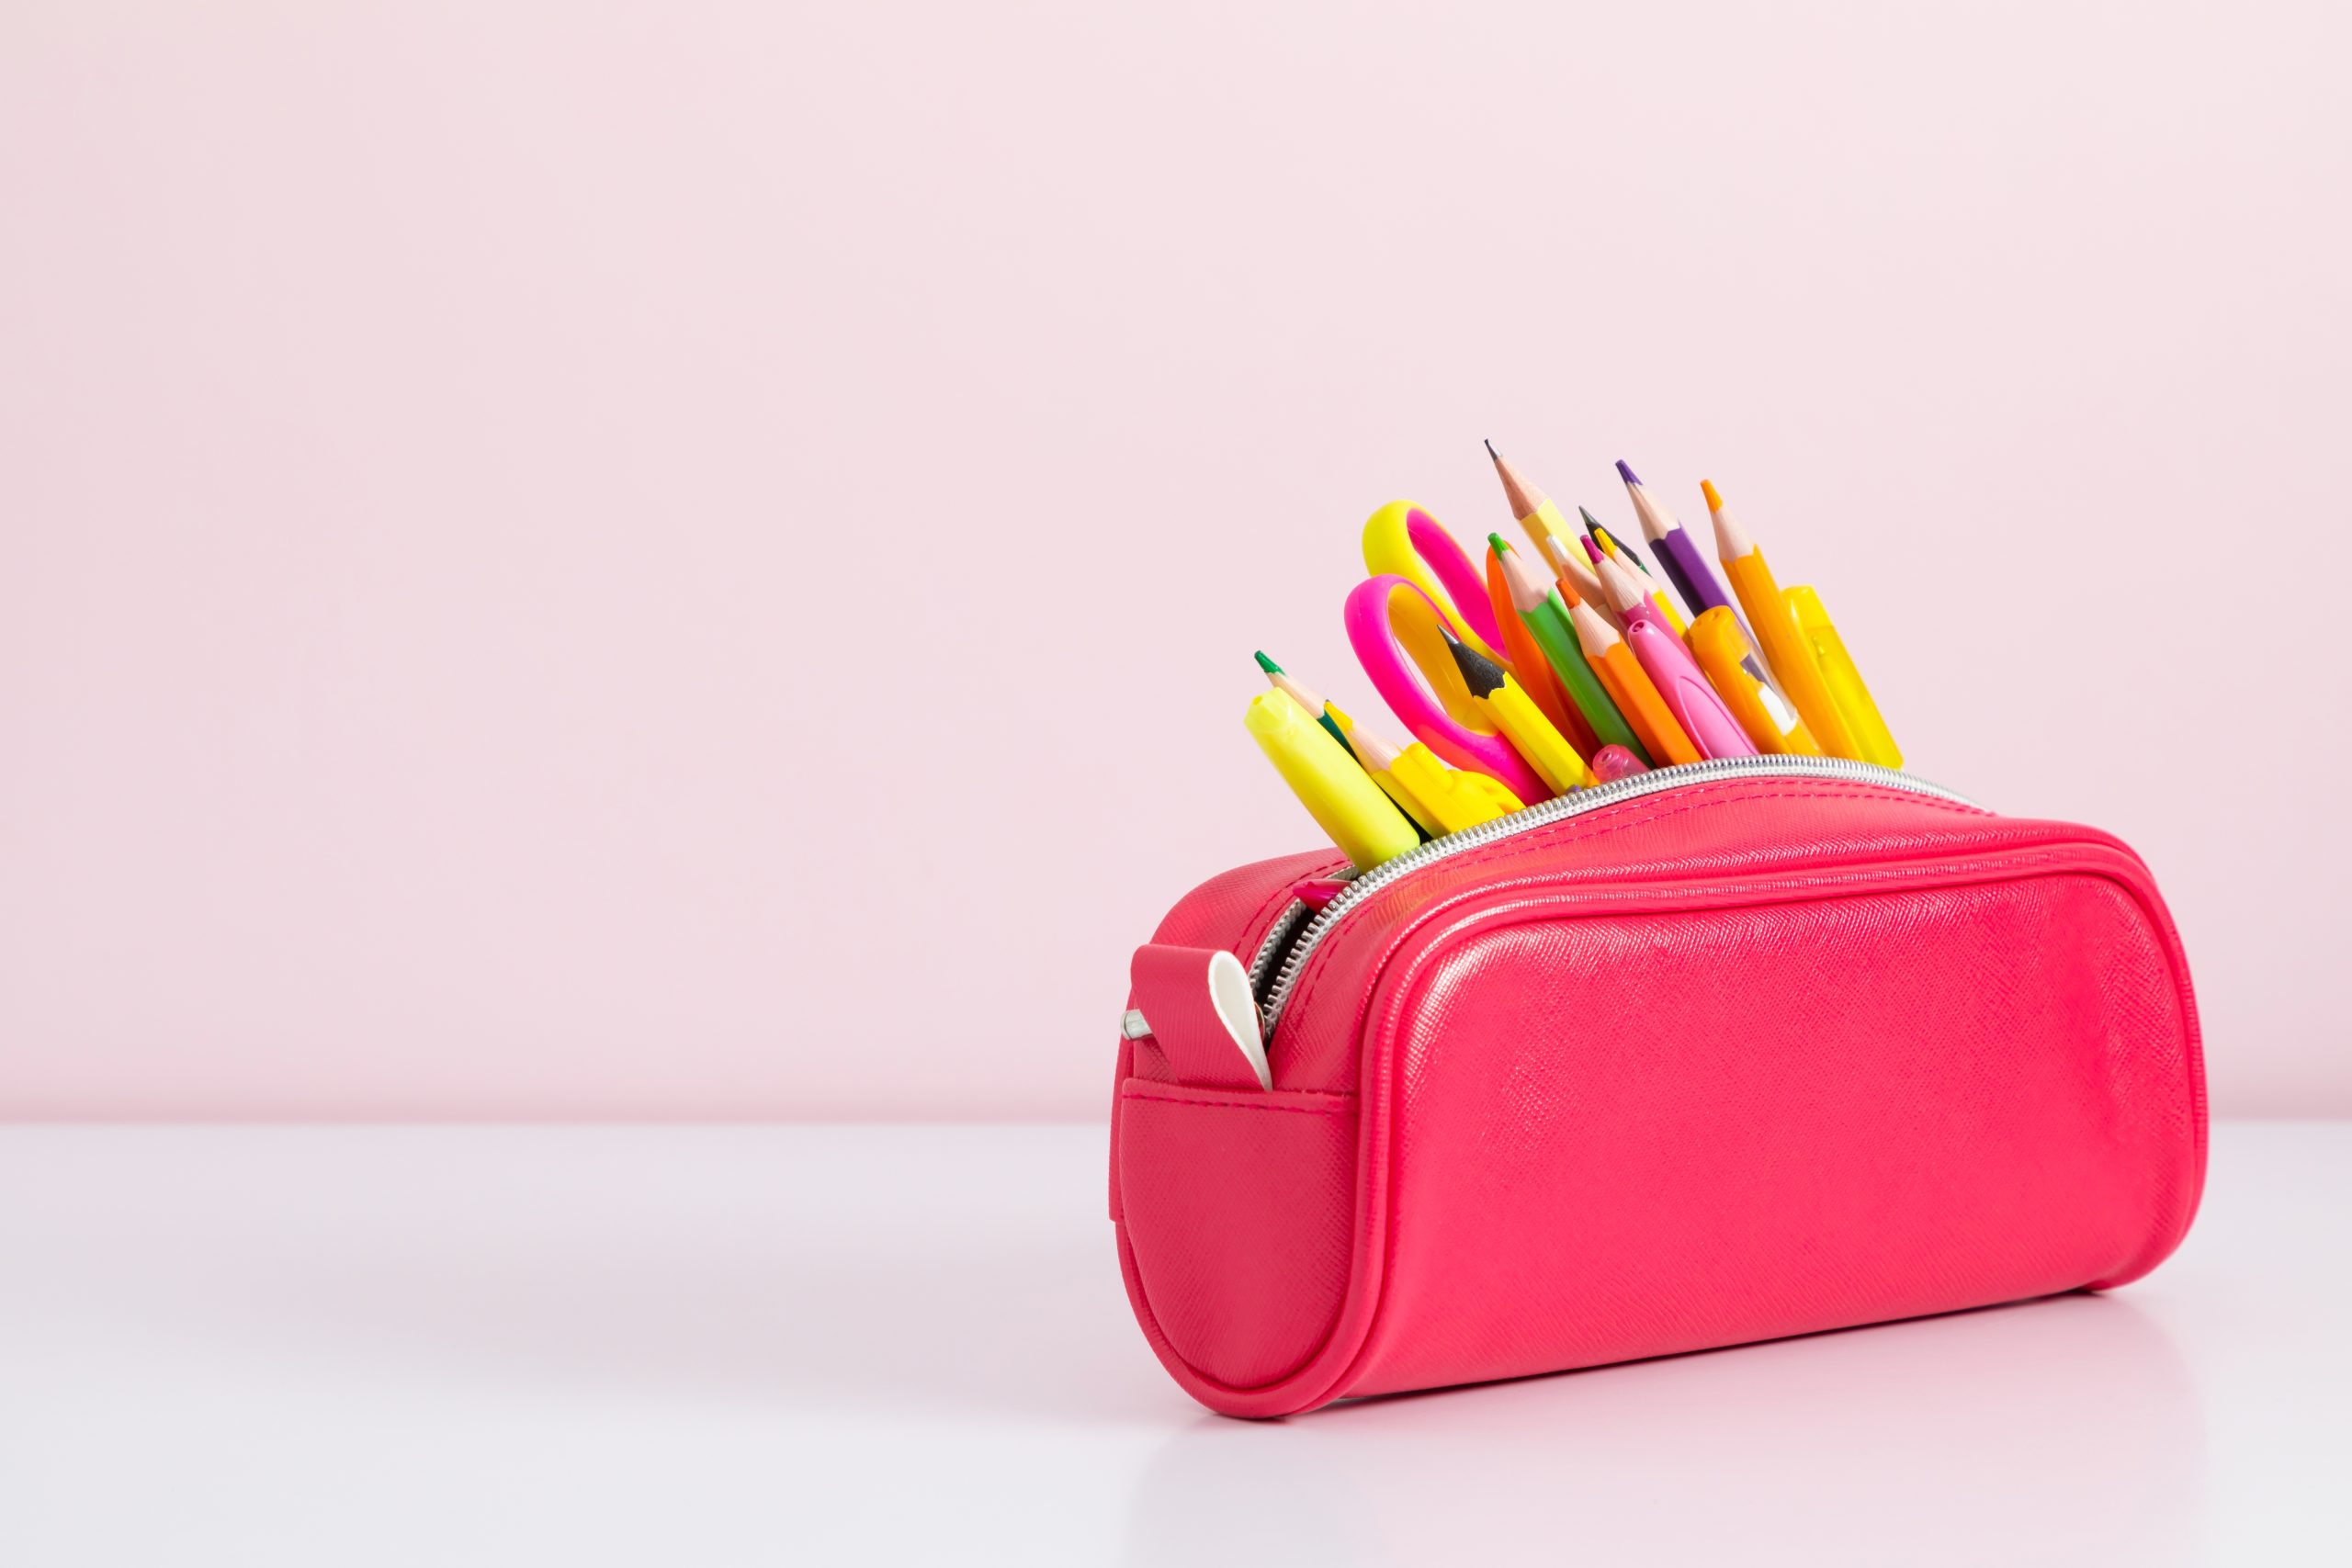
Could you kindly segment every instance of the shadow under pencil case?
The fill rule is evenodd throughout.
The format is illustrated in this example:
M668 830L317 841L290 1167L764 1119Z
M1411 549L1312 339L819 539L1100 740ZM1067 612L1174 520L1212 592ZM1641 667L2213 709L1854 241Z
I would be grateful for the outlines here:
M1997 816L1904 773L1831 758L1770 756L1667 768L1563 797L1433 841L1351 881L1317 913L1291 896L1302 880L1346 873L1334 851L1242 866L1189 894L1138 953L1117 1067L1110 1202L1129 1299L1155 1353L1193 1396L1226 1415L1277 1417L1346 1398L1544 1373L2122 1284L2155 1267L2185 1235L2203 1184L2206 1121L2198 1026L2184 954L2148 870L2123 843L2086 827Z

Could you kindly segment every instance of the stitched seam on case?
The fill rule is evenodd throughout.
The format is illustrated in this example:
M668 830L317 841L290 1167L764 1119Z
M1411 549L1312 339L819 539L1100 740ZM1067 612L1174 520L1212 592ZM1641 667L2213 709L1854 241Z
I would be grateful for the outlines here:
M1124 1097L1128 1101L1145 1101L1216 1110L1235 1110L1313 1115L1340 1115L1353 1108L1344 1105L1321 1107L1252 1103L1245 1100L1216 1100L1185 1099L1141 1093L1130 1093Z
M1628 820L1605 829L1597 828L1597 818L1571 818L1560 825L1571 830L1553 838L1542 829L1507 840L1489 849L1463 857L1457 866L1471 867L1487 864L1513 852L1528 841L1539 840L1555 845L1580 842L1625 829L1646 825L1699 807L1706 801L1688 798L1678 801L1669 796L1655 804L1652 808ZM1303 1011L1334 963L1326 953L1326 960L1302 986L1294 1006ZM1700 786L1692 795L1706 795L1712 800L1714 790L1733 786ZM1671 804L1672 810L1658 809Z

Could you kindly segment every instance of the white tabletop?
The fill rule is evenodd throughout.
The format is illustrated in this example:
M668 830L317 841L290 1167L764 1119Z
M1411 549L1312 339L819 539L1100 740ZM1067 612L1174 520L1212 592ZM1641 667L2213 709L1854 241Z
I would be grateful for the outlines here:
M1193 1407L1157 1367L1128 1314L1110 1245L1099 1128L17 1128L0 1130L0 1563L49 1564L697 1563L1656 1562L2339 1562L2352 1559L2352 1124L2243 1123L2218 1127L2208 1208L2178 1257L2130 1290L1486 1388L1352 1404L1277 1425L1232 1423Z

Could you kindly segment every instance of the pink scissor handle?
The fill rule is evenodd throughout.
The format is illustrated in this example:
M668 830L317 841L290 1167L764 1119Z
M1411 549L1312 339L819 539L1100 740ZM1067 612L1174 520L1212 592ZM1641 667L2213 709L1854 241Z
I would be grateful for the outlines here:
M1498 662L1507 663L1503 634L1493 611L1483 572L1449 532L1424 508L1402 500L1384 505L1366 521L1362 545L1367 571L1373 575L1395 574L1406 578L1440 609L1453 612L1456 630L1474 649Z
M1359 584L1348 597L1342 613L1347 634L1362 667L1392 712L1420 740L1446 762L1494 777L1525 803L1547 799L1554 794L1501 734L1468 729L1454 721L1433 693L1428 677L1411 660L1397 639L1389 613L1393 596L1401 592L1415 594L1439 621L1460 636L1459 628L1419 587L1399 575L1382 574Z

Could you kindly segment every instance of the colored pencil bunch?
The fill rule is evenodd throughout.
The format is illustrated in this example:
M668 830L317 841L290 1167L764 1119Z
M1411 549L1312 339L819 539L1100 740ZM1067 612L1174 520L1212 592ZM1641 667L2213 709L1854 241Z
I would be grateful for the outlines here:
M1717 548L1713 562L1623 460L1615 465L1655 565L1582 507L1580 528L1487 443L1506 502L1532 552L1488 534L1482 602L1469 603L1480 576L1459 547L1422 510L1396 502L1366 525L1365 556L1376 574L1350 603L1350 633L1367 672L1405 718L1416 739L1400 747L1327 701L1261 652L1256 657L1274 687L1251 702L1247 728L1308 810L1359 869L1543 799L1654 768L1763 754L1825 754L1899 769L1903 760L1863 680L1813 588L1781 589L1750 534L1732 516L1712 481L1701 483ZM1396 673L1408 660L1440 703L1411 702Z

